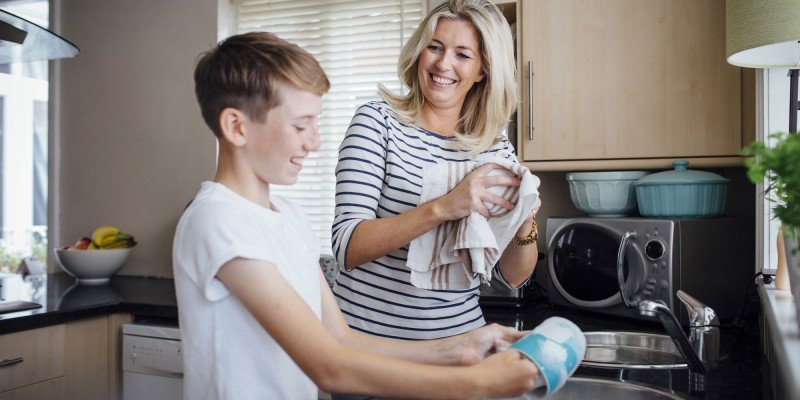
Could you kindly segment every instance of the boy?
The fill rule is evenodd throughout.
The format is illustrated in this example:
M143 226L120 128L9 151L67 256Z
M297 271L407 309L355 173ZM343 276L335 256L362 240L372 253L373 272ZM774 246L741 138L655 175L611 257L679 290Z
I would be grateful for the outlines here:
M331 392L424 398L464 398L518 396L534 386L536 367L512 349L481 359L498 343L518 340L522 333L493 324L460 336L433 341L409 342L367 336L348 328L318 265L319 248L306 214L296 205L270 193L270 185L292 185L296 180L306 156L319 148L316 121L321 109L321 97L330 87L326 76L311 54L266 32L232 36L201 57L195 71L196 95L205 121L219 141L218 163L213 182L205 182L179 222L174 242L173 261L185 364L185 399L317 399L317 386ZM445 364L473 364L462 367L435 366Z

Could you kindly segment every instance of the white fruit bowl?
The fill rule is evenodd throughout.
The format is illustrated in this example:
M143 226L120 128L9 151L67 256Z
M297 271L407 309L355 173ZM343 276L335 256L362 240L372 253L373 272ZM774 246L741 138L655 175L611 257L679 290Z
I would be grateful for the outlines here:
M122 249L100 250L54 249L54 254L55 258L64 271L77 279L78 283L83 284L95 285L108 283L111 276L115 274L123 265L126 261L131 250L130 248Z

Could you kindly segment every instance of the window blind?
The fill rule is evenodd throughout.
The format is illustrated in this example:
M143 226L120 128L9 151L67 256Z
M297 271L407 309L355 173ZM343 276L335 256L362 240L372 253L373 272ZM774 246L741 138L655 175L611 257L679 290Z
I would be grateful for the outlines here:
M310 217L314 231L320 239L322 255L332 255L330 227L333 221L335 186L334 172L340 143L355 111L360 105L378 98L377 87L378 82L397 93L402 89L397 73L397 61L401 48L425 16L426 0L240 0L235 3L236 32L269 31L290 42L297 44L315 56L328 76L332 87L323 99L322 111L318 122L321 147L307 159L295 186L272 186L272 192L293 200L302 205Z

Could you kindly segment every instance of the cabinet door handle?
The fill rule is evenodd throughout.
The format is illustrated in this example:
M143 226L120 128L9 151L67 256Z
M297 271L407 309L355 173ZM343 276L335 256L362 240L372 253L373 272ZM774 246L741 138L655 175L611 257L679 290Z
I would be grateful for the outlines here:
M22 357L17 357L19 358L7 359L3 359L0 363L0 368L10 366L24 362Z
M533 133L534 129L533 120L533 86L532 82L533 80L533 76L532 61L528 60L528 70L529 74L528 85L528 109L529 113L528 118L528 139L529 141L533 140Z

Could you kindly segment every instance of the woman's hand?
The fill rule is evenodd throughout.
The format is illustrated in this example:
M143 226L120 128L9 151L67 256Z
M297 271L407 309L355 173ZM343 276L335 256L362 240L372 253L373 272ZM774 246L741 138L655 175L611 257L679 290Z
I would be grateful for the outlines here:
M476 370L476 377L474 381L480 384L476 398L482 398L513 397L522 395L536 387L539 376L539 371L535 364L515 350L507 350L493 355L476 365L468 368Z
M530 214L526 217L526 221L534 220L542 204L540 195L539 197L538 195L534 205L534 206Z
M497 164L487 163L477 168L468 174L455 188L445 195L433 201L437 201L444 220L457 220L467 216L476 211L488 219L491 215L484 202L494 203L511 211L516 205L489 190L492 186L503 186L518 187L521 180L507 169ZM490 172L498 169L504 170L510 174L502 174L490 175Z
M461 365L470 365L478 363L490 354L500 349L506 348L512 343L518 340L527 333L509 327L505 327L495 323L468 332L448 339L455 341L454 346L456 353L456 364Z

